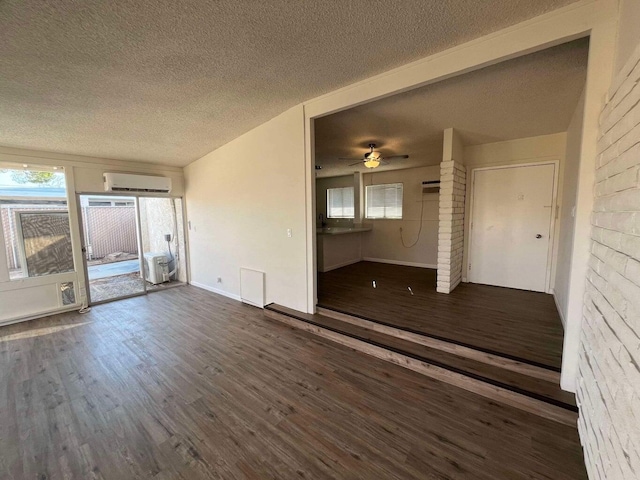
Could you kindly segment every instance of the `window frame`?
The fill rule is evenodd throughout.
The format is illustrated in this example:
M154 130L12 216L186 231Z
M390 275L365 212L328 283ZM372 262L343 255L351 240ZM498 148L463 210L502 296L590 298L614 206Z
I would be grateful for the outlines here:
M346 186L344 187L334 187L326 189L326 219L355 219L355 190L353 186ZM340 190L342 191L347 190L351 190L352 200L352 204L353 214L349 216L341 215L343 216L335 216L331 215L330 198L331 191L335 191ZM343 213L345 209L344 202L344 193L343 195L343 203L342 207Z
M14 180L6 186L20 189L19 183L34 191L26 195L0 189L0 210L6 207L10 219L7 232L4 223L0 226L0 245L4 251L0 253L3 258L0 262L0 285L21 282L25 285L38 285L53 284L60 278L68 278L72 275L76 275L75 252L72 223L72 213L69 202L69 194L67 169L63 167L37 164L31 165L19 165L9 162L0 162L0 172L7 173L28 171L33 172L49 172L60 176L61 182L51 186L55 189L63 190L64 196L59 192L47 195L45 190L38 192L39 182L28 181L22 182ZM21 213L47 214L64 214L69 224L69 239L71 243L71 258L73 265L72 270L34 275L29 274L26 261L24 232L22 224ZM20 262L19 274L12 273L11 265L12 261ZM14 254L13 261L9 256L11 250Z
M365 185L365 219L370 220L402 220L404 211L404 184L401 182L393 182L395 183L390 183L370 185ZM374 208L383 208L383 216L370 216L369 209L369 201L370 203L369 192L373 189L378 189L391 187L394 186L395 188L400 190L400 202L399 206L400 212L400 216L388 216L386 212L387 208L398 208L398 205L386 205L386 203L381 207L371 207Z

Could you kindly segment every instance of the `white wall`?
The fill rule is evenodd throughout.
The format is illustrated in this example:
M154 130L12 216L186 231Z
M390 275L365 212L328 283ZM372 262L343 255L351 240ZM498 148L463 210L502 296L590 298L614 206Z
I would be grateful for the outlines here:
M86 300L86 290L81 249L80 230L76 198L76 194L82 192L100 192L104 190L102 176L104 172L121 172L168 176L172 178L173 190L172 194L179 197L184 193L182 169L171 167L98 158L62 154L4 147L0 147L0 162L9 165L21 165L25 163L31 165L64 166L67 184L69 217L73 249L75 272L9 281L7 276L0 274L0 324L13 322L78 307ZM73 282L76 287L76 305L63 307L60 301L59 289L62 282ZM6 268L5 262L0 262L0 268Z
M439 166L428 166L424 167L363 174L364 185L395 183L403 183L403 216L402 220L380 219L364 219L364 223L373 225L373 230L369 233L363 235L362 254L364 259L371 260L382 260L410 265L435 268L437 263L438 223L438 193L422 194L422 181L439 180ZM416 241L420 227L420 217L422 205L424 206L422 213L423 226L418 243L411 248L407 248L403 245L400 234L401 226L405 245L411 245Z
M554 295L563 324L565 327L568 307L568 296L570 277L571 258L573 250L574 230L575 223L574 216L580 164L580 148L582 141L582 134L584 103L584 93L580 99L572 117L566 136L566 146L565 161L561 166L561 173L560 177L561 193L559 200L560 209L558 223L558 244L556 262L556 272L554 284Z
M185 168L187 208L187 218L191 223L189 234L191 266L191 283L237 298L240 294L240 267L266 272L266 303L274 302L298 310L306 310L307 273L306 268L306 235L304 137L303 107L297 106L198 160ZM287 229L292 229L292 238L287 237ZM217 277L222 277L222 283L217 283Z
M564 164L566 151L566 133L554 134L472 146L465 146L464 151L464 162L466 166L468 178L465 211L470 213L470 205L472 194L472 171L477 168L496 166L524 164L550 160L558 160L562 169ZM466 214L465 218L464 243L463 281L467 281L466 274L468 270L469 235L470 215ZM554 253L551 272L552 286L555 273L556 256L558 240L558 229L556 228L552 247ZM561 198L563 185L559 185L557 197Z

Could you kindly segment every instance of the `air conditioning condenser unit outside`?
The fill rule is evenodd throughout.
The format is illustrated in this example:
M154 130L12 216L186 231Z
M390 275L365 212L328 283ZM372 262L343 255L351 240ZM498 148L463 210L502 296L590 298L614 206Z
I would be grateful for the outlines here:
M155 285L169 281L169 263L165 254L161 253L148 252L144 254L144 260L145 280L150 283Z

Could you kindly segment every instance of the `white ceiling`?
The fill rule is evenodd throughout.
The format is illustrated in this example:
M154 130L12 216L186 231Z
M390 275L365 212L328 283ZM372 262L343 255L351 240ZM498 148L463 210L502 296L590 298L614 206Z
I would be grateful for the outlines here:
M316 174L320 177L343 175L365 167L348 167L351 162L338 159L342 157L363 157L369 143L375 143L383 155L409 154L410 159L393 161L386 167L378 167L377 171L437 164L442 160L443 130L452 126L459 131L465 144L472 145L561 132L566 131L585 84L588 49L588 39L581 39L437 83L318 119L315 123L316 147L316 163L324 168Z
M204 2L199 0L130 0L108 1L50 0L0 0L0 145L111 158L136 160L182 166L187 164L302 101L573 2L569 0L379 0L324 1L312 0L225 0Z

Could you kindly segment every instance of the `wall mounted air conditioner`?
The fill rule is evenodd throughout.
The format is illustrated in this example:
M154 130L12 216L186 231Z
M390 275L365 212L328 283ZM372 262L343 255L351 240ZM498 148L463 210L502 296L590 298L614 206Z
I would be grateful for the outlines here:
M112 173L104 173L104 187L106 192L142 192L169 193L171 190L171 178L163 177L132 174Z
M423 189L423 193L439 193L440 189L440 181L423 181L422 184Z

